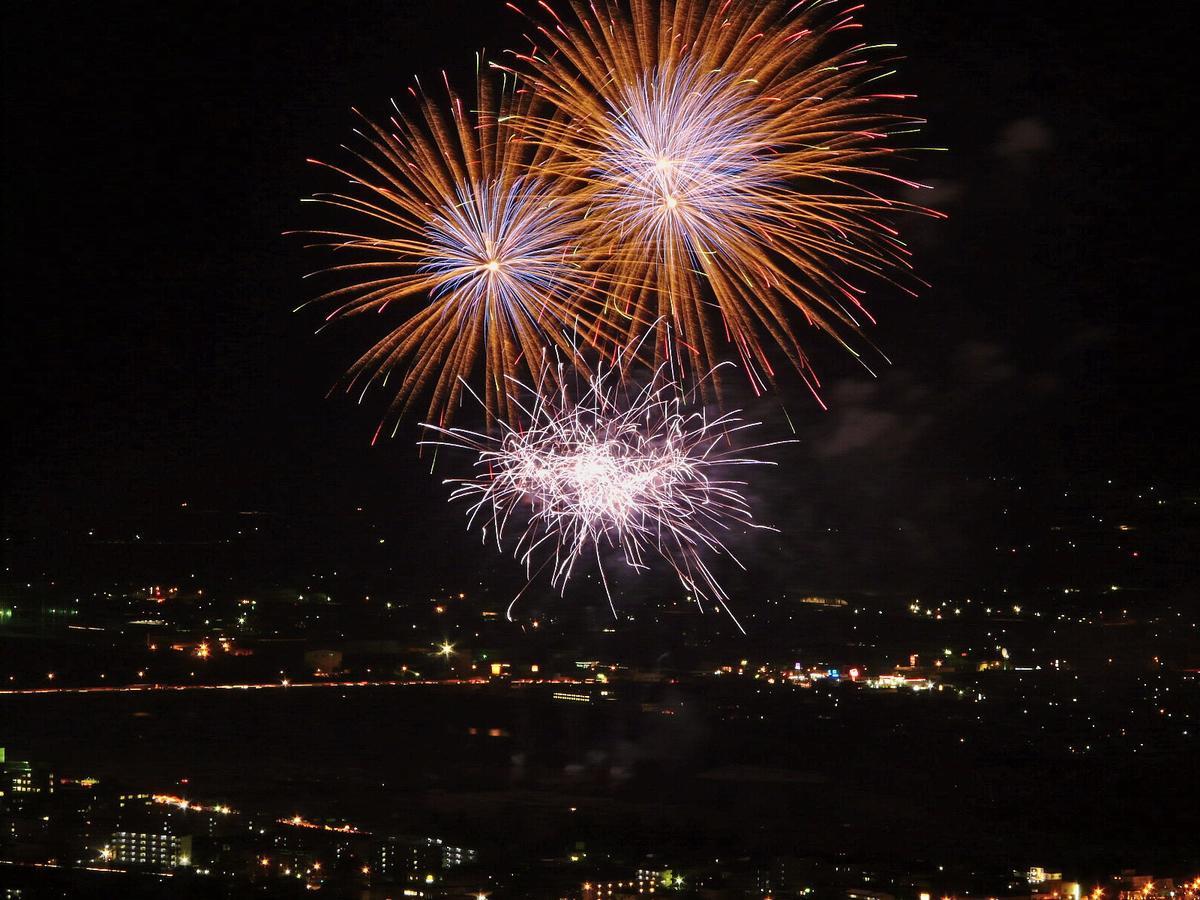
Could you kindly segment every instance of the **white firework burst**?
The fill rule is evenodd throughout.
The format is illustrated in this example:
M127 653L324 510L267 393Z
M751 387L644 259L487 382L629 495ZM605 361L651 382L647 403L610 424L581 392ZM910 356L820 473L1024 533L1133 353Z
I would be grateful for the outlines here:
M631 569L645 571L656 557L670 566L703 609L703 600L715 601L742 627L727 605L729 597L705 561L719 555L738 561L725 542L730 534L744 528L774 530L754 522L743 482L730 477L737 467L774 464L745 455L768 445L738 448L737 436L759 423L744 421L736 411L711 417L692 405L696 391L681 395L666 363L643 388L629 388L618 378L619 365L596 372L573 397L560 365L553 378L547 370L536 389L511 381L510 402L521 410L524 427L503 421L498 435L426 424L438 437L421 443L476 453L474 476L448 479L452 500L469 501L468 526L480 525L502 551L509 545L532 578L549 568L551 585L563 592L581 556L594 556L615 615L602 558L615 549Z

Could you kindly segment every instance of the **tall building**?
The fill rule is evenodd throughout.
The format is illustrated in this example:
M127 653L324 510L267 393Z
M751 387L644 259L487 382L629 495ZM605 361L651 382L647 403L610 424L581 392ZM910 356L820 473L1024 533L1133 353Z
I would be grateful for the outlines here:
M451 844L439 838L418 838L388 837L378 844L373 855L374 870L380 878L394 880L416 877L420 878L429 873L438 870L450 870L474 864L477 860L477 850Z
M123 794L118 797L118 814L123 825L134 824L135 830L156 831L159 823L165 823L171 833L213 837L223 836L240 831L239 823L228 806L205 806L167 795L144 793Z
M191 866L193 861L192 835L210 833L206 822L213 817L198 809L196 815L192 815L189 804L184 801L158 795L126 794L120 796L115 828L108 842L101 850L101 859L114 864L163 870Z
M450 844L438 838L425 839L431 846L440 850L440 858L441 868L447 870L474 864L477 860L477 850L466 848Z
M123 865L161 869L171 869L190 866L192 853L192 836L182 836L167 832L118 831L113 834L109 843L102 851L101 856L105 861Z
M0 808L20 806L22 800L35 796L52 794L54 790L54 774L47 766L27 761L7 759L5 748L0 747Z

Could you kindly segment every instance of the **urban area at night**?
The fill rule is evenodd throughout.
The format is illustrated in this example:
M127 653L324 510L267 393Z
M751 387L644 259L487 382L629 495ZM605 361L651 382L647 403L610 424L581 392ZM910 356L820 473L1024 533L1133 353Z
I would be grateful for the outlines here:
M333 517L353 574L331 570L262 583L306 527L271 516L177 508L136 533L89 529L54 541L10 539L0 634L5 649L0 701L4 724L2 875L24 885L70 883L116 896L466 896L850 896L1190 896L1184 863L1195 862L1195 762L1200 670L1195 608L1147 595L1141 555L1161 572L1184 554L1200 520L1199 498L1104 485L1019 547L993 547L1059 560L1061 581L917 595L772 592L744 613L755 640L734 643L732 625L680 598L612 619L607 607L576 608L552 598L507 621L504 601L474 579L413 597L405 567L390 563L384 531L366 508ZM146 572L183 571L180 582L91 581L106 563ZM1017 512L1017 485L995 480L986 495ZM81 567L48 568L65 546Z

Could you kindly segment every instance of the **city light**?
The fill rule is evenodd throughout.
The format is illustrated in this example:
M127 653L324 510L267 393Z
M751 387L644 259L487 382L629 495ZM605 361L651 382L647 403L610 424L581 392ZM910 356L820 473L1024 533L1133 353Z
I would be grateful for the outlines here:
M371 833L356 828L348 824L336 825L317 823L307 820L298 814L291 817L276 820L277 824L293 827L349 835L367 835Z

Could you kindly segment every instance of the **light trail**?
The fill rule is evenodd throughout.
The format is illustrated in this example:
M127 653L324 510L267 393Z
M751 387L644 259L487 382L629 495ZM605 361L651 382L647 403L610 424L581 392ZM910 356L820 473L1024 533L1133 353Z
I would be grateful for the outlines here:
M133 874L146 877L175 878L175 873L169 872L141 870L132 871L128 869L94 866L66 866L55 863L45 862L22 862L0 859L0 865L23 868L46 869L68 869L72 871L84 871L92 873L127 875Z
M290 690L310 688L342 688L466 686L480 686L492 683L493 679L485 676L466 679L425 680L411 680L311 682L276 682L194 685L142 684L119 686L96 686L53 688L1 689L0 696L82 695L95 694L212 691ZM528 679L506 678L506 683L526 686L542 684L585 684L590 682L564 678Z

